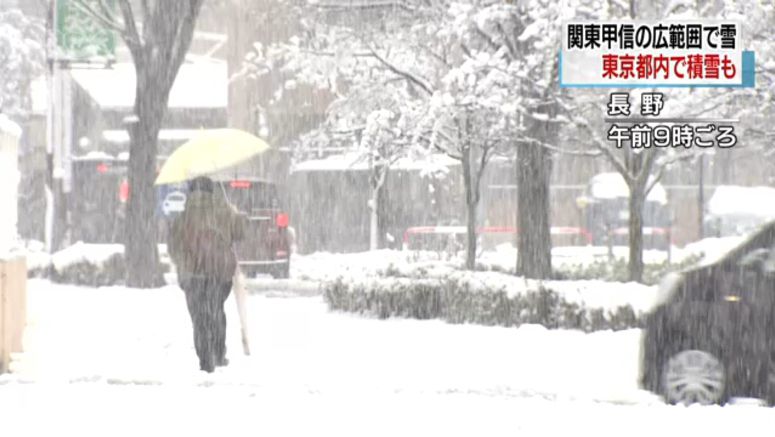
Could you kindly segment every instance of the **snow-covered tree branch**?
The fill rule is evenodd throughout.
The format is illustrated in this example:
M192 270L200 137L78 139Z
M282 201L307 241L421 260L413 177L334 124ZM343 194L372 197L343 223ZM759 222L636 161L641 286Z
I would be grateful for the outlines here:
M45 65L45 26L43 21L24 15L21 11L14 9L0 11L0 79L0 111L14 118L23 118L27 116L32 108L30 88L32 81L43 73Z

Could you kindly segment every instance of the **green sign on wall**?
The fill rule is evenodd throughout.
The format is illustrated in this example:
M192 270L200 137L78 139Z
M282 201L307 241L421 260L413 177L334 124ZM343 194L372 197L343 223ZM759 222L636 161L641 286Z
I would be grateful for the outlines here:
M115 57L116 42L114 32L103 25L97 18L93 17L83 5L86 5L96 12L104 14L103 9L100 5L100 1L111 11L115 11L115 0L61 0L57 0L57 39L58 47L69 60L84 61L98 57L111 59Z

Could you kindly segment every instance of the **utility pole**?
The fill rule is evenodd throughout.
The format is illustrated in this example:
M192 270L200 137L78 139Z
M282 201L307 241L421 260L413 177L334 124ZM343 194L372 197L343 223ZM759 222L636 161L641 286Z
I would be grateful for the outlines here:
M56 59L57 42L56 29L56 0L50 0L47 18L47 86L48 90L46 150L46 182L45 195L46 199L45 224L44 234L46 251L51 253L55 250L54 235L54 219L56 214L54 175L55 113L54 108L55 104L57 68Z
M50 0L47 23L47 75L48 95L46 149L47 172L46 177L45 245L48 252L53 252L60 248L65 239L68 227L67 193L70 189L70 171L69 167L72 138L72 109L70 104L71 86L68 79L64 76L57 32L59 26L58 15L59 0Z
M73 6L75 0L49 0L46 27L47 75L48 98L46 148L46 158L47 164L46 183L45 242L47 251L52 252L58 249L66 240L69 229L69 210L67 202L72 186L72 170L71 159L73 135L72 79L68 71L80 66L109 68L112 61L97 60L86 57L74 48L72 41L75 31L81 40L88 39L92 44L101 47L103 53L114 57L115 43L111 31L95 32L93 28L79 28L72 23L81 24L82 17L73 18L74 13L84 13ZM63 33L61 42L59 32Z

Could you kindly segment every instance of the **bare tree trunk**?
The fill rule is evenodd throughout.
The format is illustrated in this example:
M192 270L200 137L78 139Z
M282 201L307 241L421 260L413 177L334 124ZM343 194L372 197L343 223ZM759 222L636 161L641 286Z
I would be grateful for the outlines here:
M629 281L641 282L644 268L643 261L643 213L645 197L645 187L636 185L630 187L629 208Z
M137 119L128 129L131 140L128 177L130 193L127 209L126 233L124 237L126 252L127 286L145 288L163 285L157 247L157 227L155 215L156 197L154 182L156 175L157 140L162 121L166 112L170 91L192 41L196 22L204 0L168 0L151 3L142 2L138 5L128 0L119 0L118 4L123 20L122 35L132 55L136 74L135 115ZM143 20L141 29L134 11L137 5ZM87 5L86 10L93 10Z
M651 148L635 154L631 149L627 161L627 170L633 177L627 182L630 193L629 202L628 238L629 242L629 281L641 282L644 268L643 263L643 210L651 173L658 150Z
M472 169L472 149L469 145L465 145L462 151L462 166L465 192L466 206L466 215L467 219L466 226L466 253L465 268L470 271L475 269L477 246L477 237L476 233L477 219L476 215L478 202L478 195L475 191Z
M369 249L373 251L379 249L379 233L380 223L379 218L380 190L378 187L372 187L371 194L372 192L370 208L370 242Z
M552 273L551 258L550 211L550 191L549 186L551 171L551 157L548 150L540 146L529 144L521 144L517 153L517 161L518 233L517 274L530 278L541 279L550 278Z
M373 166L371 181L371 196L369 208L370 212L370 250L377 250L382 247L383 240L384 240L382 231L384 228L383 217L385 210L383 203L384 199L383 191L385 188L388 168L383 165Z
M389 215L395 211L395 205L389 204L391 203L389 188L390 168L386 167L384 171L383 180L380 189L379 198L379 202L377 205L378 227L378 248L389 248L388 234L394 225L393 218Z
M155 287L163 284L163 279L159 265L155 208L157 202L154 181L156 177L158 144L157 140L168 99L169 90L159 89L164 88L163 84L159 84L143 67L137 67L137 90L135 105L136 122L129 129L131 144L128 178L131 193L127 207L127 219L125 239L127 258L127 284L131 287Z
M378 189L372 189L372 193L370 209L370 237L369 250L373 251L379 249L379 217L378 210L379 198L379 194L380 194Z

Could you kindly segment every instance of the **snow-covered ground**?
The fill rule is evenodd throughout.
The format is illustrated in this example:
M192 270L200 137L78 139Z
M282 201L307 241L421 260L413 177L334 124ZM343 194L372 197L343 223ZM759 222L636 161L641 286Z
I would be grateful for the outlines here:
M0 376L0 429L9 435L509 435L540 436L587 435L605 436L704 435L738 435L768 430L775 419L775 409L743 405L720 407L669 407L637 387L639 330L584 334L529 325L519 329L447 324L439 321L379 320L328 312L321 297L292 297L287 293L264 293L250 297L250 318L253 341L253 356L242 356L233 301L226 302L230 322L228 336L231 365L210 375L197 371L189 321L181 291L174 286L151 290L134 290L116 287L95 289L53 284L44 280L29 281L29 324L25 351L14 364L15 374Z

